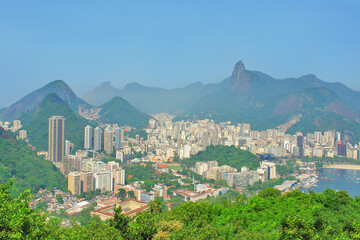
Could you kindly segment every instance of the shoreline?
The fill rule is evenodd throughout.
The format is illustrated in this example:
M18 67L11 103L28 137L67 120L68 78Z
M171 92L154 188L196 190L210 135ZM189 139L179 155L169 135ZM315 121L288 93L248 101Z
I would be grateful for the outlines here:
M330 164L332 165L328 165L321 167L324 168L339 169L355 170L360 170L360 165L354 165L338 164Z

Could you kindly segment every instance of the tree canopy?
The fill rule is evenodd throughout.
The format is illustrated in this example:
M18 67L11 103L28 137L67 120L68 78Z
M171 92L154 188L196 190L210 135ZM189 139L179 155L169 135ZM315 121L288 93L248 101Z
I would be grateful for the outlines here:
M196 202L187 202L175 207L170 211L163 212L160 202L156 200L150 203L149 210L138 213L134 219L123 215L121 208L115 209L115 218L106 223L97 219L93 219L85 225L79 225L75 224L67 228L60 226L60 219L48 216L37 211L30 209L29 203L32 196L29 191L25 191L17 198L12 197L9 190L13 180L0 186L0 239L37 239L41 238L60 239L360 239L360 197L352 198L344 191L335 191L328 189L322 193L311 192L307 194L297 190L281 195L279 191L271 188L260 191L258 195L251 198L231 192L223 195L218 199L203 200Z
M207 162L210 161L218 161L219 165L228 165L235 168L239 170L244 166L245 166L253 170L260 166L260 159L255 155L247 151L242 150L233 146L227 146L220 145L216 146L208 146L205 151L201 151L187 159L184 159L183 162L187 167L194 166L196 162L201 161Z

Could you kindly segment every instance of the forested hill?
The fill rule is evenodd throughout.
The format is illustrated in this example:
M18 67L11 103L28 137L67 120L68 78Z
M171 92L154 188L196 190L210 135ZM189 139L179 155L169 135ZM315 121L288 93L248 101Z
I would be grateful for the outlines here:
M169 211L163 212L160 203L156 200L150 203L149 210L136 214L136 220L121 214L122 210L117 208L114 219L107 222L93 220L85 226L79 226L75 224L70 227L59 227L58 222L53 218L46 220L47 216L30 210L28 206L30 199L24 195L19 199L12 199L8 192L8 184L0 186L0 236L5 239L141 239L195 239L199 240L206 239L339 239L360 239L360 198L353 199L344 191L335 192L329 189L322 193L315 193L305 194L298 190L283 195L277 190L270 188L260 191L258 195L249 199L242 195L234 196L227 193L216 199L203 200L196 202L187 202Z
M218 161L219 166L224 165L228 165L235 168L239 170L244 166L245 166L255 171L259 166L260 159L255 155L247 151L242 150L233 146L225 146L219 145L217 146L208 146L205 151L201 151L187 159L185 159L181 162L189 167L194 166L196 162L202 161L206 162L211 161Z
M103 123L113 123L122 126L126 125L135 127L140 128L146 128L148 124L150 117L149 115L142 112L135 108L128 102L124 99L120 97L114 97L113 99L106 103L101 106L100 117L100 121Z
M28 130L28 136L30 143L34 146L39 150L46 151L48 147L48 122L50 117L56 115L64 116L66 118L65 129L65 138L73 143L76 149L83 148L83 143L84 129L86 125L90 124L87 120L83 118L72 110L68 104L55 94L49 94L43 99L37 108L23 116L24 125L23 129Z
M12 177L14 176L15 182L11 188L12 195L17 196L25 190L30 188L32 192L37 192L39 188L51 188L56 187L66 190L66 182L63 176L55 167L51 162L47 161L40 157L28 147L21 142L19 142L9 135L4 129L0 127L0 182L5 183Z

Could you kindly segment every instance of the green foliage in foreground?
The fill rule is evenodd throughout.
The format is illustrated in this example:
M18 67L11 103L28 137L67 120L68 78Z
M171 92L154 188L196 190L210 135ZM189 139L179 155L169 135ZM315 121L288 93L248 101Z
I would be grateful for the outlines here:
M162 212L161 204L157 201L151 202L149 210L137 214L135 219L127 217L121 214L121 209L116 209L114 221L102 222L98 220L92 220L85 227L74 224L71 228L59 227L60 220L52 217L48 220L46 214L42 215L30 209L28 205L32 196L29 192L24 192L18 199L13 199L9 191L11 182L0 186L0 239L37 239L41 238L56 239L360 239L360 197L352 198L344 191L337 192L328 189L323 193L314 193L306 194L297 190L283 195L277 190L270 188L260 191L258 196L247 199L244 195L228 198L221 196L222 201L205 200L197 202L187 202L175 208L171 211Z
M12 139L5 140L0 138L0 182L7 182L12 177L16 178L10 192L15 196L17 196L25 190L30 188L32 192L37 192L41 188L48 188L50 191L53 187L57 187L63 190L66 190L66 181L64 177L51 162L45 160L41 157L37 156L36 153L22 143Z
M253 170L255 170L260 166L259 162L261 162L259 158L253 154L247 151L242 150L233 146L225 146L220 145L216 146L210 146L206 148L206 151L201 151L195 155L187 159L184 159L182 163L184 163L187 167L194 166L196 162L201 161L207 162L210 161L218 161L219 165L228 165L235 168L239 170L244 166L245 166Z

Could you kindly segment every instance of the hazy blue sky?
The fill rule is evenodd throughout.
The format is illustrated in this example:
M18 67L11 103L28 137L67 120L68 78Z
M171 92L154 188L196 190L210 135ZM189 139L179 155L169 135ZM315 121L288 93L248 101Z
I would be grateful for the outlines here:
M148 86L159 86L168 88L184 86L192 82L201 81L205 83L218 82L229 76L235 63L241 59L249 70L259 70L277 78L298 77L312 72L321 79L332 82L338 81L360 91L360 1L354 0L341 1L331 0L318 1L314 0L290 1L230 1L226 0L138 1L94 1L86 0L52 1L33 0L35 1L0 0L0 108L9 105L28 93L53 80L61 79L68 83L79 96L104 81L111 81L114 86L121 87L127 83L135 81Z

